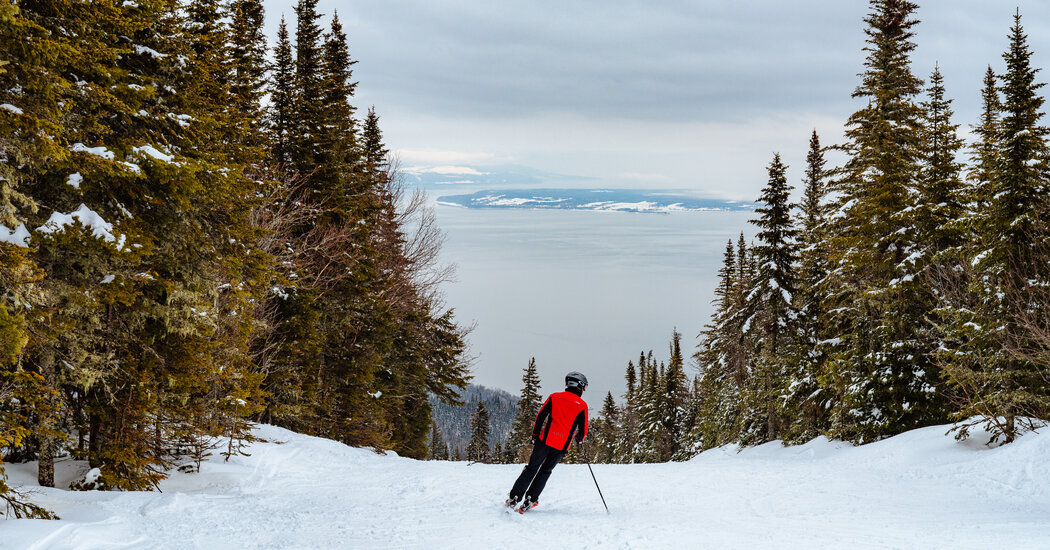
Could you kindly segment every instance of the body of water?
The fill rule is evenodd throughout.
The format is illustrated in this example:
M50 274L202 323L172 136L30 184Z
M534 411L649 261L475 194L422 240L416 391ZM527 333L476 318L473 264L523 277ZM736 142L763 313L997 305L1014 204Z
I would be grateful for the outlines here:
M625 390L624 373L628 361L636 359L640 351L653 349L658 358L667 360L670 337L675 326L683 335L683 352L692 355L701 329L710 320L713 294L727 239L735 241L743 229L750 236L752 212L687 212L667 214L525 210L481 210L438 205L438 222L447 235L442 258L457 265L457 281L444 286L448 305L455 308L459 323L477 323L469 339L476 359L474 382L518 394L523 369L535 355L545 394L562 390L563 374L574 369L586 374L591 384L585 397L596 413L607 390L619 399Z

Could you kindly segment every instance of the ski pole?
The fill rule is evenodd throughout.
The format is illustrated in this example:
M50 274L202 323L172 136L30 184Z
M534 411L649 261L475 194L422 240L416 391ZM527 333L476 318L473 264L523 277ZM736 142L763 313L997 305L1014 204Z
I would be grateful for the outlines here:
M584 455L585 461L591 474L604 506L608 514L612 513L609 510L593 472L586 450L585 443L581 443L582 449Z

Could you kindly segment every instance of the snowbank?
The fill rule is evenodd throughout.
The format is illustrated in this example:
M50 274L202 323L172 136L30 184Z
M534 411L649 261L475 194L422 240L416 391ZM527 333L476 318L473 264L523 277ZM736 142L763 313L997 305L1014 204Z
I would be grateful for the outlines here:
M686 463L593 466L612 513L607 516L585 465L561 465L555 470L538 508L523 516L505 513L500 504L521 466L416 461L390 455L384 456L268 426L258 426L257 434L268 441L253 445L252 456L205 463L200 474L175 473L161 485L162 493L82 493L36 488L35 500L57 511L62 521L0 520L0 548L64 549L383 548L544 548L552 545L580 549L617 548L864 548L1050 548L1050 434L1028 434L1006 447L986 448L979 436L961 444L945 434L946 427L925 428L861 448L821 439L789 449L773 443L741 451L731 448L712 450ZM63 486L88 470L84 464L60 462L56 482ZM8 465L13 482L33 489L34 465Z

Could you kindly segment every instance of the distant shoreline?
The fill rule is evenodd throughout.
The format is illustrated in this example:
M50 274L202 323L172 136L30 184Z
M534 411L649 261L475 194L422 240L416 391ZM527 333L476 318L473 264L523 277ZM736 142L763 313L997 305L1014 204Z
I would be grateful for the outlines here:
M659 191L636 190L584 189L520 189L516 190L484 190L468 194L446 195L437 198L437 205L472 209L593 211L667 214L674 212L729 212L752 211L757 207L754 203L729 200L691 197Z

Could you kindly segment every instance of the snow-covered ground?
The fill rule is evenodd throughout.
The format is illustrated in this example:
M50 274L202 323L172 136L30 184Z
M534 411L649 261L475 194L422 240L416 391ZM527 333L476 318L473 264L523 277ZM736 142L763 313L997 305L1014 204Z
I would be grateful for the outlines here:
M559 465L537 507L526 515L506 514L500 504L521 466L417 461L358 449L261 425L257 434L268 441L255 444L249 456L204 463L200 474L175 473L153 493L80 492L32 487L33 465L8 465L12 481L35 491L34 500L58 512L61 521L0 520L0 549L198 549L547 548L679 548L872 549L876 548L1027 549L1050 548L1050 433L1028 434L1008 446L986 449L980 436L962 444L945 435L946 427L925 428L860 448L821 439L802 446L785 448L775 443L745 450L721 449L708 452L689 462L651 465L594 465L594 472L612 512L607 516L586 465ZM68 462L59 464L58 484L66 484L86 467Z

